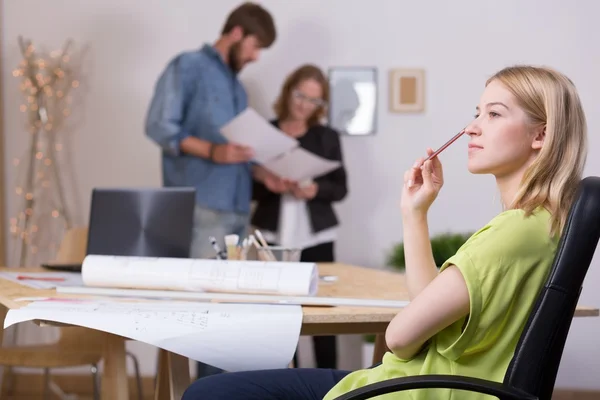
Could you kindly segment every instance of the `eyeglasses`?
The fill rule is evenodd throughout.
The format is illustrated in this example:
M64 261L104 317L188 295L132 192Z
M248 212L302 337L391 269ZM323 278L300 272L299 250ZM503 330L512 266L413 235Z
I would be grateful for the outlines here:
M325 101L323 99L317 98L312 98L307 96L298 90L294 90L292 93L292 97L296 100L301 101L305 101L315 107L321 107L325 105Z

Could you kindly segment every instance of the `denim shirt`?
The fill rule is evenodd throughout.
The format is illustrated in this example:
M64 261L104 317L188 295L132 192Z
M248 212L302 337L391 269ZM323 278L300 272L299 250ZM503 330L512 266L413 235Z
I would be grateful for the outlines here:
M197 51L181 53L170 61L157 82L152 100L148 112L145 125L146 135L162 148L162 170L164 186L181 186L194 187L196 191L196 201L198 205L215 210L248 214L250 210L252 183L250 163L220 164L181 152L179 146L180 141L188 136L192 136L218 144L228 142L219 131L222 126L244 110L247 106L247 93L234 72L226 65L218 52L211 45L205 45Z

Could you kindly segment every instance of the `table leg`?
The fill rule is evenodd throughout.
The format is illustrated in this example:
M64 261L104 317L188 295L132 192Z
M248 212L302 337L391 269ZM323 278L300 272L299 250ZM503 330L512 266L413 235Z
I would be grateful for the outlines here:
M384 355L389 350L386 344L385 338L385 334L377 334L376 336L372 363L373 365L377 363L381 362Z
M0 398L4 398L7 394L6 395L4 389L6 380L10 379L8 378L8 370L6 367L0 366ZM2 327L0 329L0 349L3 345L4 327L4 320L6 316L7 312L7 308L0 304L0 323L2 323Z
M157 368L157 373L155 383L155 400L164 400L168 399L170 394L169 376L169 372L168 351L161 349L159 349Z
M182 356L174 353L169 352L163 349L159 349L159 356L157 376L155 391L155 400L178 400L182 398L183 394L190 384L190 377L189 362L188 358Z
M2 325L0 328L0 346L1 348L3 344L4 330L3 325L4 327L4 321L8 311L8 309L4 306L0 304L0 322Z
M112 334L106 333L105 337L104 364L101 383L101 400L129 400L128 376L126 366L126 362L125 339L121 337Z
M15 376L12 367L8 366L0 366L0 398L4 398L4 396L11 396L14 388L14 382ZM4 323L8 310L6 307L0 304L0 323L2 324L0 327L0 348L4 346L4 328L3 330Z

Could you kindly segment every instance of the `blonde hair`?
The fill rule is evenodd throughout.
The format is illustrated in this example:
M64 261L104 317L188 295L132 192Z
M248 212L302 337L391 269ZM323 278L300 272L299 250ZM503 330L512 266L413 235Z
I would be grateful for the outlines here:
M511 66L500 71L486 81L486 85L495 80L503 84L515 97L519 105L525 111L533 127L544 127L545 131L544 143L537 157L525 172L519 189L511 207L522 209L529 215L538 207L542 206L549 210L552 215L551 232L555 235L560 235L563 229L579 183L581 179L587 155L587 129L586 118L576 89L572 81L564 75L550 68L529 66Z

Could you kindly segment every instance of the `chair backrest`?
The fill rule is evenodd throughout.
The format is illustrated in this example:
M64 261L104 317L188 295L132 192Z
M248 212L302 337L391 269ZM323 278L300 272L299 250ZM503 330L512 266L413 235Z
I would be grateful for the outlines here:
M82 263L86 253L88 231L87 227L76 227L67 230L61 242L56 256L54 261L60 263Z
M576 197L570 211L566 225L562 233L550 275L538 298L518 343L515 353L506 373L504 382L514 387L519 388L542 399L551 399L556 377L566 340L578 301L583 282L595 252L600 236L600 177L586 177L580 183Z

